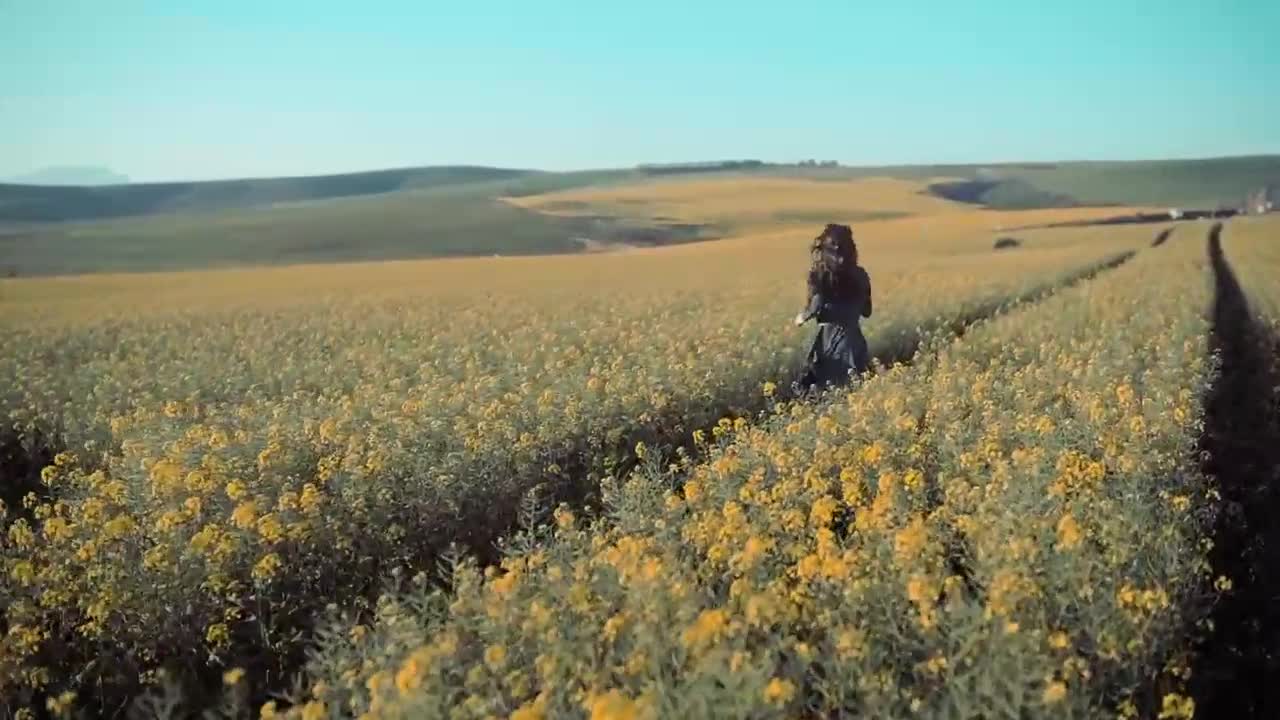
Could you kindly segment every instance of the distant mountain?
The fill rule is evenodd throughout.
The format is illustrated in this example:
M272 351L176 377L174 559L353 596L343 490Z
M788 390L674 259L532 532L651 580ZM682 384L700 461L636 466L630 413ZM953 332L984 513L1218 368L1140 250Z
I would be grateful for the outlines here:
M262 178L192 182L136 183L126 185L59 187L30 183L0 184L0 221L37 222L96 219L179 212L206 212L381 194L410 190L442 189L486 182L519 181L527 177L547 174L524 170L471 166L433 166L318 176Z
M9 178L5 181L17 184L56 186L93 186L126 184L130 181L127 176L113 171L109 168L96 166L59 166L45 168L29 173Z

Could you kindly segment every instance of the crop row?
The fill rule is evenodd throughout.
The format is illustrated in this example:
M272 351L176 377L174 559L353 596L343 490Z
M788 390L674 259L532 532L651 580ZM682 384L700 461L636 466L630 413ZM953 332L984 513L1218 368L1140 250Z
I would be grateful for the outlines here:
M429 562L452 543L481 553L515 522L520 498L539 485L562 495L609 471L639 441L656 445L763 402L761 384L791 374L804 347L801 333L780 329L797 302L793 279L754 259L693 268L638 254L626 266L562 259L563 283L523 277L521 262L431 264L425 280L402 267L353 269L374 275L360 290L316 291L312 275L266 274L303 283L308 297L275 286L243 299L221 294L216 274L191 278L201 303L154 308L125 284L95 312L53 304L4 317L14 340L0 357L7 384L7 422L28 445L38 432L60 439L66 449L42 474L39 492L12 504L3 551L7 632L0 646L0 689L13 698L30 691L82 690L81 702L101 705L156 679L159 668L179 677L208 677L208 668L242 664L270 686L296 661L316 610L331 601L356 602L392 568ZM874 277L880 312L869 332L873 352L889 357L914 347L927 332L1066 277L1114 249L1090 244L999 257L888 257ZM378 287L383 272L404 284Z
M832 717L1093 717L1106 707L1131 717L1156 674L1175 684L1186 674L1182 631L1199 618L1210 583L1203 513L1216 499L1193 459L1202 420L1201 398L1212 377L1205 312L1212 294L1201 243L1189 240L1144 253L1111 274L970 331L960 340L819 405L785 403L759 426L722 426L723 440L702 463L653 458L624 483L608 485L606 517L589 526L567 509L556 510L554 530L521 536L497 569L462 562L451 570L452 591L409 588L380 600L375 621L341 620L327 632L293 712L310 717ZM1194 703L1182 693L1169 692L1158 699L1162 718L1190 717Z

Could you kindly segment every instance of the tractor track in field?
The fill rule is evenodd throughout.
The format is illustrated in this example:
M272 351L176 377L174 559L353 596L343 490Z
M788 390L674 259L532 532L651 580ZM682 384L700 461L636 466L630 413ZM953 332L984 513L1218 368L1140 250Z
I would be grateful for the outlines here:
M1159 247L1168 241L1174 230L1173 226L1160 231L1151 243L1151 247Z
M34 495L40 502L50 498L49 488L41 480L41 469L51 464L58 452L65 448L45 432L37 431L26 438L22 437L13 429L0 430L0 502L8 511L8 515L0 518L0 530L7 530L10 524L20 518L30 523L35 521L35 517L24 501L28 495ZM0 623L4 612L0 609Z
M1233 584L1211 610L1212 628L1200 639L1191 683L1198 716L1213 718L1280 717L1280 633L1280 459L1280 379L1276 361L1280 341L1254 320L1246 297L1222 249L1220 222L1208 232L1208 253L1215 280L1215 297L1212 312L1211 348L1222 364L1205 401L1206 427L1200 439L1203 472L1215 481L1222 498L1211 525L1215 545L1209 554L1216 575L1226 575Z

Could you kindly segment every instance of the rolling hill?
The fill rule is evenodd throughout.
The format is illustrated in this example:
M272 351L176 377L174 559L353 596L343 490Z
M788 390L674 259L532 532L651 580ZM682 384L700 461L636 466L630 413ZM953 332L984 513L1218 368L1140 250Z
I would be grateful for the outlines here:
M820 167L762 164L664 176L633 169L561 172L470 166L420 167L323 176L73 187L0 184L0 273L19 276L114 271L151 271L215 267L477 255L562 253L623 245L658 245L720 237L767 218L774 225L813 224L835 215L853 221L918 214L933 201L1005 209L1116 205L1187 207L1237 206L1248 192L1268 184L1280 188L1280 155L1197 160L856 167ZM763 191L770 178L840 183L877 178L911 182L921 201L880 208L874 196L849 197L849 190L808 192L783 183L776 198ZM695 211L674 212L685 199L672 197L654 207L638 206L664 195L642 188L681 181L708 184L695 199ZM569 190L586 191L591 202L573 213L539 196ZM725 200L724 212L712 212L711 198L749 188L755 195L746 216L734 209L741 198Z
M1250 192L1264 186L1280 187L1280 155L1203 159L1120 162L1082 162L964 168L958 175L968 181L937 189L946 197L1002 208L1035 207L1070 204L1085 205L1104 205L1117 204L1208 209L1239 206Z
M41 169L13 177L0 179L0 182L19 184L55 186L93 186L126 184L130 181L128 176L116 172L107 167L95 166L54 166Z
M378 194L487 181L506 180L531 175L533 171L480 167L428 167L318 176L191 182L148 183L122 185L65 187L18 185L0 185L0 220L23 222L45 222L99 219L164 213L203 212Z

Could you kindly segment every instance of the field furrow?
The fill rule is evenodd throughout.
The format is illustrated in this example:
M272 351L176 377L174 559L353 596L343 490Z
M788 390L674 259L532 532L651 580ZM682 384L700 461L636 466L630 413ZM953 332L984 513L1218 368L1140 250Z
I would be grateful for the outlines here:
M566 508L555 512L556 529L519 538L497 571L464 563L452 569L452 593L410 589L380 601L371 625L355 617L325 633L297 711L394 717L580 716L615 712L643 717L933 716L954 717L1094 716L1104 708L1136 713L1156 675L1179 676L1185 666L1182 629L1198 617L1207 566L1200 510L1213 502L1193 457L1211 368L1205 312L1212 291L1200 246L1172 244L1085 285L975 328L956 342L817 405L785 403L760 427L722 423L718 445L703 462L653 457L625 483L607 485L607 517L588 528ZM1190 707L1186 696L1168 691L1157 700L1173 717Z
M1216 570L1232 580L1232 590L1214 609L1211 628L1203 639L1194 674L1197 701L1206 717L1268 717L1280 703L1280 691L1272 681L1280 670L1280 582L1274 570L1280 562L1280 529L1273 520L1280 508L1280 337L1280 292L1275 278L1280 277L1279 223L1273 220L1237 220L1224 229L1219 224L1209 232L1209 254L1216 280L1212 341L1221 362L1220 375L1207 400L1204 472L1215 478L1222 495L1222 509L1216 516L1212 561Z
M781 328L795 307L797 265L773 238L745 248L705 249L616 257L555 259L559 271L573 273L566 288L534 260L449 263L14 282L3 309L12 342L0 359L8 384L3 406L11 436L5 488L40 491L30 500L13 497L4 554L7 629L0 656L6 694L94 687L81 698L90 705L114 704L157 679L156 669L200 686L230 664L248 667L262 687L279 687L298 660L316 613L327 602L359 603L394 567L430 565L451 544L482 555L519 520L520 499L539 486L551 497L576 497L629 459L637 442L657 446L684 440L694 429L765 405L761 385L792 374L805 345L802 334ZM1150 235L1085 233L1043 233L1048 242L997 256L957 239L944 255L900 246L875 273L878 315L867 331L880 358L905 358L929 335L984 317L1014 299L1033 299ZM51 449L63 449L34 484L28 476ZM911 243L871 233L868 248ZM37 447L38 433L56 441Z

